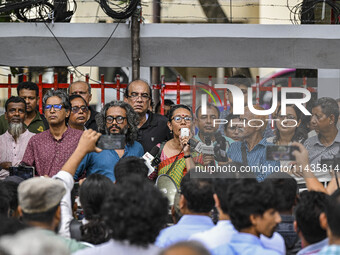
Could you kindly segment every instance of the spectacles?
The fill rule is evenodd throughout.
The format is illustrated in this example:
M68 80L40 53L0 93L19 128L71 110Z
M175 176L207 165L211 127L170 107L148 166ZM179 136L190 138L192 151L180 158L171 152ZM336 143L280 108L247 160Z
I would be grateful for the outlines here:
M106 123L111 124L115 121L113 120L116 120L117 124L122 124L126 118L127 117L119 116L115 117L111 116L107 116L105 119Z
M55 104L53 105L49 104L44 106L44 110L51 110L52 108L53 107L55 111L60 111L63 107L63 105L61 104Z
M150 96L146 93L140 95L137 93L131 93L131 95L127 97L130 98L132 99L130 100L136 101L140 96L142 100L142 101L146 101L150 99Z
M87 92L81 91L77 92L72 92L71 95L85 95L89 92L85 91Z
M183 116L175 116L171 119L173 120L177 123L181 123L183 118L184 122L185 120L185 123L190 123L192 122L192 118L187 116L181 117Z
M75 106L71 108L71 111L74 113L78 113L80 109L82 112L88 112L88 107L87 106L83 106L79 107L80 106Z

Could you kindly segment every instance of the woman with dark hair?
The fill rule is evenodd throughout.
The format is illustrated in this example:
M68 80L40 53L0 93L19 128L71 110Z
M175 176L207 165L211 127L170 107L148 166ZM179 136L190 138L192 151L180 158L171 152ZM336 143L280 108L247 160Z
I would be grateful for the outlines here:
M267 138L267 141L276 145L280 145L289 146L294 142L298 142L303 143L307 138L307 132L302 126L302 112L294 105L287 105L286 110L286 115L282 115L281 106L278 107L276 118L278 121L275 122L275 136L273 137ZM285 173L286 172L290 174L295 178L298 183L302 183L303 179L290 170L291 168L291 161L281 160L280 164ZM284 169L286 169L290 171L288 172Z
M276 118L280 121L275 122L276 129L275 130L275 136L267 139L267 141L273 143L277 145L289 145L293 142L298 142L303 143L307 138L307 134L305 130L300 127L301 123L302 113L295 105L287 105L286 110L286 115L281 115L281 105L278 109Z
M183 177L189 169L193 168L195 165L190 153L189 138L194 134L193 129L193 114L191 109L188 105L179 104L171 107L169 113L168 127L173 134L173 139L158 145L161 151L160 158L161 162L158 167L158 175L165 174L169 175L175 182L178 188ZM190 132L189 136L181 136L181 128L188 128Z
M79 192L79 196L81 205L83 209L85 218L83 220L81 228L80 226L81 234L81 240L93 244L100 244L105 242L109 240L110 238L107 227L102 221L101 208L105 198L110 191L113 185L112 181L104 175L96 174L92 174L84 181L80 187Z

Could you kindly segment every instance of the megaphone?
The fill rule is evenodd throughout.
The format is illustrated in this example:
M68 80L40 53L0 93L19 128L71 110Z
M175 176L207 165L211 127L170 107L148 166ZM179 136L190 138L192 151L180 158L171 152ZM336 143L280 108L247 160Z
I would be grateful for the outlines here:
M164 195L164 196L168 198L170 208L173 204L174 206L174 202L175 194L179 191L174 181L169 175L163 174L159 176L158 177L156 181L156 186Z

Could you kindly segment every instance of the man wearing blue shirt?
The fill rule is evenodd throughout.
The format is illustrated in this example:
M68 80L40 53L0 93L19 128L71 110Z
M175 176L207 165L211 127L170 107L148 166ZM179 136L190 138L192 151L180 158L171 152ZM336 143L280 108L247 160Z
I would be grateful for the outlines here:
M243 128L242 137L243 142L234 142L230 147L227 154L230 159L237 162L243 163L246 167L246 171L254 172L256 176L258 181L263 181L270 173L280 171L280 161L266 161L266 146L270 144L263 136L263 132L266 127L266 116L259 116L251 113L248 107L245 107L244 114L240 116L240 121L236 123L239 127L241 124ZM256 106L253 107L258 110L263 110L263 108Z
M321 213L320 217L320 221L321 225L326 226L327 226L327 230L329 242L329 244L321 250L319 254L321 255L332 254L340 254L340 191L338 188L329 198L327 202L326 209L326 213Z
M230 237L230 242L213 249L212 254L217 255L239 254L246 255L276 255L281 254L275 250L266 248L265 248L260 239L260 235L263 235L269 238L272 237L276 227L280 223L281 218L276 208L277 200L276 195L271 185L267 183L259 183L253 179L239 179L230 186L228 195L229 207L229 214L232 224L239 233L235 233Z
M114 168L119 159L131 156L142 157L144 153L142 145L136 141L137 135L138 116L130 105L121 101L112 101L104 106L100 113L97 114L96 121L100 132L113 135L117 134L121 134L125 135L126 141L125 149L105 150L99 153L94 152L87 154L80 164L74 177L75 180L82 176L85 171L87 176L94 173L105 175L113 181L115 181Z
M180 185L181 193L179 204L180 210L183 215L182 217L176 225L163 229L156 240L155 245L159 247L164 248L180 241L185 241L189 239L192 234L207 230L213 227L214 225L209 215L214 205L213 190L211 180L200 178L190 178L190 174L186 174L183 178Z
M328 244L327 233L324 226L320 223L320 215L326 211L326 207L327 203L328 195L322 192L310 191L305 191L300 195L300 199L295 209L295 219L294 226L297 233L301 240L301 245L303 248L296 255L305 255L318 254L322 248Z

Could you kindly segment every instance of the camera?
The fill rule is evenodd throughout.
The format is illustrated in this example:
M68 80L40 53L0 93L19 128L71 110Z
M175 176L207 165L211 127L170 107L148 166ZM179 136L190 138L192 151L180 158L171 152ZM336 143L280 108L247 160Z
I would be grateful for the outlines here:
M30 166L25 166L19 165L21 166L14 167L10 167L9 170L10 176L17 176L25 180L34 177L34 167Z
M321 165L327 165L328 169L331 169L339 171L340 159L340 149L339 152L332 158L321 158Z
M266 148L266 160L271 161L293 161L295 160L295 156L291 153L294 152L292 151L299 150L299 148L295 146L291 146L275 145L267 145Z
M109 150L124 149L125 147L125 135L121 135L117 134L118 135L102 135L97 142L96 146L101 149L105 150Z

